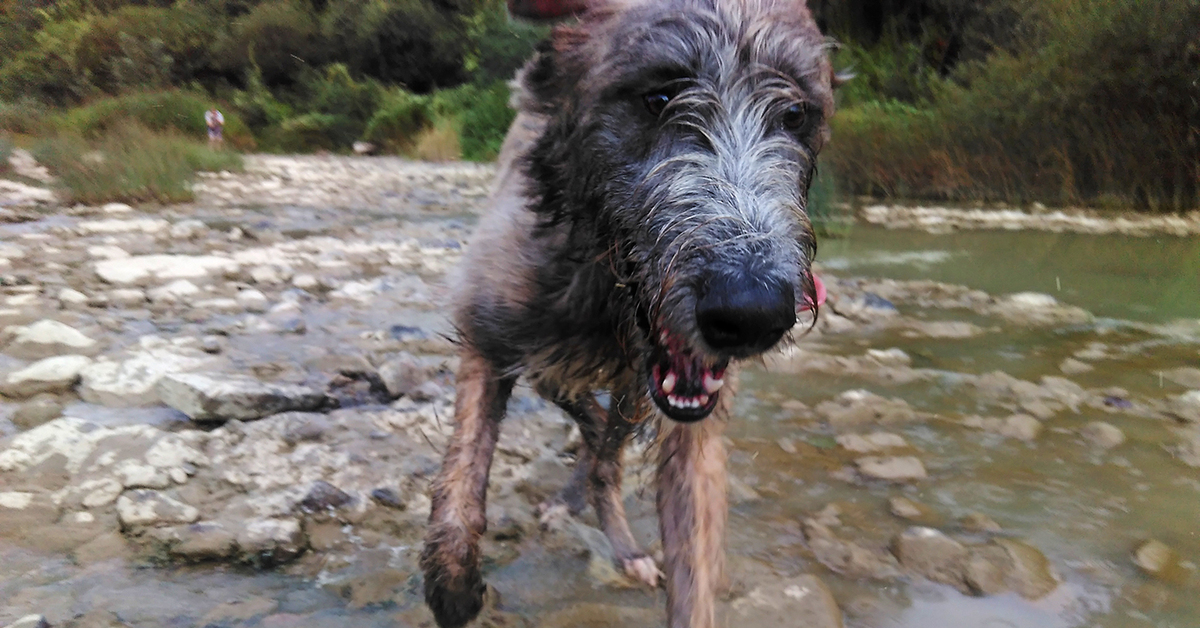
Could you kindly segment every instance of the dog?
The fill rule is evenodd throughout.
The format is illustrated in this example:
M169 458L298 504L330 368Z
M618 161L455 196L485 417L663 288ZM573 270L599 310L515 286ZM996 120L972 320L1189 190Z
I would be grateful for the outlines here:
M485 505L489 470L508 399L519 376L578 422L584 443L569 485L546 508L580 512L589 498L614 552L617 569L650 587L665 587L670 628L715 628L715 597L725 577L724 534L727 519L724 428L730 417L739 361L759 356L790 336L801 312L814 320L825 290L810 269L817 245L805 208L818 153L829 138L835 78L826 43L803 0L511 0L513 12L535 17L578 13L578 20L557 25L515 79L513 104L518 112L501 150L495 190L455 280L453 317L460 343L454 432L431 490L432 509L421 559L426 601L441 628L460 628L481 612L484 593L479 542L486 528ZM662 569L633 539L621 502L622 450L631 433L649 429L655 434L657 507L663 550ZM597 393L608 392L607 407Z

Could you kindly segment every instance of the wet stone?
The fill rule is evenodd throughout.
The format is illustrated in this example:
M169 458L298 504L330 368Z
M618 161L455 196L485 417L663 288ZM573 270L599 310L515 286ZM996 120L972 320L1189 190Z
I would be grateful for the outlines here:
M314 513L331 511L341 507L352 501L352 496L324 480L318 480L313 483L305 497L297 504L300 509L309 513Z
M968 549L962 544L948 537L936 529L924 527L914 527L906 530L897 536L892 543L893 551L903 567L930 580L955 587L961 590L966 588L964 574L969 554Z
M865 435L853 433L836 436L836 442L846 450L856 453L871 453L896 448L906 448L908 444L903 437L897 434L885 432L876 432Z
M928 476L926 470L920 459L912 456L878 457L871 456L857 459L855 463L860 474L867 478L898 482L904 482L924 479Z
M975 512L977 513L970 513L961 518L959 522L963 529L969 532L982 533L996 533L1002 530L1001 526L990 517L984 514Z
M842 614L830 590L818 577L806 574L793 578L766 583L752 589L744 596L730 602L730 615L738 626L803 626L807 628L841 628L843 624Z
M92 362L91 358L80 355L65 355L42 359L24 368L8 374L4 379L0 392L7 396L19 398L24 398L44 392L60 392L70 389L79 380L81 371Z
M1167 578L1178 569L1178 557L1176 553L1171 547L1160 541L1153 539L1141 543L1133 552L1133 562L1138 568L1149 575L1161 578Z
M236 550L236 536L222 524L211 522L199 522L189 525L176 527L172 531L176 541L170 548L170 554L189 561L202 561L219 560L232 556Z
M41 615L32 614L27 615L8 625L4 628L51 628L51 625L45 617Z
M992 544L1004 549L1012 566L1007 576L1009 588L1027 599L1034 600L1044 597L1057 588L1060 581L1046 556L1038 549L1024 542L1014 539L998 538L993 540Z
M145 489L128 490L117 499L117 514L123 527L146 526L175 523L193 523L199 518L199 510L170 497L158 491Z
M1067 375L1074 375L1092 371L1095 367L1085 362L1072 358L1067 358L1059 365L1060 371Z
M370 494L371 498L377 503L383 506L399 510L404 510L406 506L400 496L394 489L384 487L372 490Z
M1168 412L1175 418L1181 421L1189 423L1200 423L1200 390L1191 390L1176 397L1171 400L1168 405Z
M1118 428L1108 423L1096 421L1088 424L1080 430L1080 435L1093 446L1103 449L1110 449L1118 446L1124 443L1126 439L1125 434Z
M291 385L269 384L241 376L189 373L167 375L158 382L157 391L162 402L182 412L196 421L252 420L287 411L310 411L325 408L329 402L325 394L303 386Z
M889 499L889 511L898 518L915 521L921 521L930 519L932 514L927 507L914 501L904 497L893 497Z
M60 322L48 319L44 319L26 326L16 326L4 330L12 334L12 339L5 349L5 353L19 358L35 360L59 355L92 353L99 348L97 341L70 326Z
M48 393L42 393L26 401L16 408L10 418L14 425L23 430L28 430L61 416L64 406L61 400L55 395Z
M405 351L379 366L378 373L388 392L392 398L397 398L411 393L428 380L428 374L415 357Z

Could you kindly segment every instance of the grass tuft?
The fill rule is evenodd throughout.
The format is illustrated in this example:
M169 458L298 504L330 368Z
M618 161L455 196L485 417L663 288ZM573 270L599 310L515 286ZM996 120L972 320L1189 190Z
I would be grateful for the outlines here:
M156 132L136 123L124 122L113 126L102 135L94 139L68 132L41 139L33 147L34 156L57 176L59 183L72 201L91 204L117 201L126 202L182 202L193 200L191 185L198 171L242 170L242 157L237 153L209 148L206 144L182 136L173 132Z

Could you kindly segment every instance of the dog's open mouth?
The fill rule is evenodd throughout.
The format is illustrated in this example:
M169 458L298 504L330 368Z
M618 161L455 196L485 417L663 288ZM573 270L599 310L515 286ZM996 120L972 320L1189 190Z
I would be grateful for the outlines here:
M652 398L664 414L672 420L683 422L694 422L706 418L715 407L721 390L728 361L724 360L715 363L695 354L680 342L664 332L650 359L648 366L649 388Z

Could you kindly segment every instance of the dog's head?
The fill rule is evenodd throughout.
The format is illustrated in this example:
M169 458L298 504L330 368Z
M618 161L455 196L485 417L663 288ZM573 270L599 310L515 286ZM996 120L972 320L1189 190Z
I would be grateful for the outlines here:
M570 227L573 251L603 255L628 291L650 353L645 372L651 396L666 416L682 422L704 419L716 405L728 361L757 355L775 346L796 323L798 311L817 308L819 283L809 269L816 247L806 210L808 188L814 176L817 154L829 136L828 121L833 112L833 76L826 45L803 0L599 0L590 3L577 24L558 26L522 75L523 108L546 115L549 125L527 163L540 211L546 223Z

